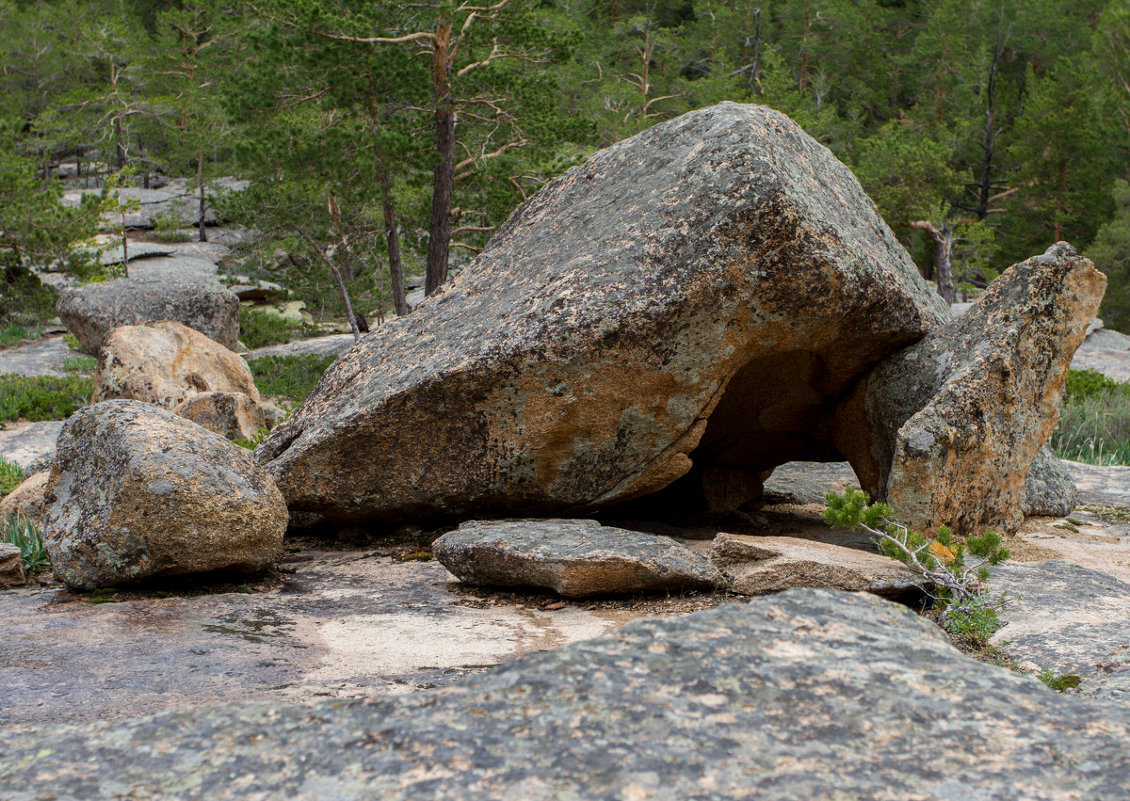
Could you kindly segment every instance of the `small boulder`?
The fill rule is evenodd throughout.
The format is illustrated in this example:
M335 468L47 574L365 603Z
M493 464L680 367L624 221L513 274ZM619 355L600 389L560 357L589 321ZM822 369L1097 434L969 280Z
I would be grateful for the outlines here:
M565 597L582 598L602 595L715 588L724 585L724 577L704 558L669 538L609 527L592 520L513 520L505 521L471 521L442 536L431 546L436 559L463 582L475 585L522 588L538 587L550 589Z
M1046 445L1038 451L1026 478L1022 501L1022 509L1025 515L1035 515L1061 517L1068 515L1076 508L1078 501L1076 487L1067 469L1058 457Z
M25 583L25 577L23 569L20 549L15 545L5 542L0 542L0 589L7 589L12 587L21 586Z
M923 579L902 563L881 555L817 541L785 537L744 536L721 533L715 539L711 549L711 559L718 568L732 578L731 591L739 594L757 596L800 587L868 592L882 596L895 597L925 589Z
M203 283L160 280L116 279L63 290L56 308L65 327L76 336L86 352L97 355L111 332L118 327L164 321L176 321L196 330L228 348L235 347L239 336L239 299L224 287Z
M11 515L20 514L31 522L38 528L42 529L45 515L44 495L49 475L49 471L42 471L29 476L9 494L0 501L0 521Z
M251 440L262 430L269 427L262 406L246 394L227 392L206 392L191 395L174 407L172 412L230 440L238 439Z
M258 467L249 452L179 416L149 404L128 400L112 400L82 409L67 420L59 437L57 455L46 489L47 518L43 537L57 577L73 589L91 589L154 577L220 571L259 571L271 565L280 552L288 514L282 496L268 475Z
M119 398L143 401L171 409L195 394L216 392L243 394L253 401L259 401L259 394L248 366L240 356L199 332L177 322L158 322L153 324L123 326L116 329L107 338L99 359L93 403Z
M837 446L850 461L865 490L893 506L901 521L922 531L946 524L961 534L990 527L1014 530L1022 522L1024 486L1031 464L1056 425L1066 369L1100 303L1107 278L1068 244L1059 242L1042 254L1012 267L991 284L968 311L915 344L880 362L842 407L838 417Z

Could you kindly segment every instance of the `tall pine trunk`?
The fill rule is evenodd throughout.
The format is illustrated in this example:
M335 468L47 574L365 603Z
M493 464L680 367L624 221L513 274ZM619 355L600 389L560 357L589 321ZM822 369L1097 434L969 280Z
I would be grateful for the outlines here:
M197 177L199 189L199 203L198 214L199 242L207 242L206 225L206 206L205 187L203 177L203 164L204 154L201 150L198 155L198 162Z
M403 277L402 262L399 247L395 208L392 197L390 177L382 162L379 177L382 188L382 207L389 261L389 268L395 311L399 317L408 314L410 310L406 298Z
M452 199L454 182L455 106L451 83L450 68L451 22L449 12L442 12L433 42L434 95L436 100L436 149L438 160L435 167L429 242L426 266L425 294L430 296L446 282L450 249Z

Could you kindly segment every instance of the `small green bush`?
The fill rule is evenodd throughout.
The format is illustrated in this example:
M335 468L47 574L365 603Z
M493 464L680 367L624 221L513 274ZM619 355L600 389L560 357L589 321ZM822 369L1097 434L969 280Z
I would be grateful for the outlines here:
M1078 400L1098 396L1108 390L1117 389L1123 395L1130 394L1130 384L1120 383L1093 369L1084 370L1068 370L1065 377L1065 398L1069 400Z
M70 333L63 334L63 341L69 349L81 351L83 347L77 337Z
M315 354L306 355L268 356L250 360L249 365L260 393L265 396L284 399L296 404L300 403L313 389L329 366L336 360L335 356L322 356Z
M39 530L31 521L21 514L7 515L2 524L2 536L4 541L14 545L20 549L21 559L25 573L29 573L49 569L50 561Z
M1060 674L1049 668L1042 668L1037 675L1038 679L1051 689L1061 692L1076 688L1081 682L1081 678L1073 674Z
M0 378L0 421L26 420L31 421L56 420L64 419L88 404L94 389L94 380L85 376L70 376L63 378L48 376L27 376L16 374L2 374Z
M233 443L249 450L254 450L262 441L268 432L264 427L256 432L250 439L238 438L233 439Z
M240 341L250 349L285 343L305 337L307 326L265 310L243 306L240 312Z
M0 497L10 493L23 482L24 476L24 469L18 464L0 456Z
M60 293L52 286L42 283L37 275L24 268L6 268L0 272L0 325L34 327L55 317L55 305Z

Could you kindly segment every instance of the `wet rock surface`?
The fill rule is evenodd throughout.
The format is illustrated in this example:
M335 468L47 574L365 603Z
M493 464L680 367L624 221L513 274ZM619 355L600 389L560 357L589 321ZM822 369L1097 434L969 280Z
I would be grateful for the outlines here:
M846 167L783 115L765 108L725 103L663 123L601 152L556 180L520 207L480 255L438 295L365 337L333 366L299 410L265 441L256 454L277 479L291 508L346 520L513 514L572 515L663 489L695 467L750 475L793 459L824 459L835 453L827 423L833 402L879 359L920 337L948 316Z
M594 520L515 520L511 521L470 521L439 538L431 547L436 558L461 581L479 586L548 588L567 598L666 591L709 590L725 585L724 577L704 558L669 538L606 526Z
M877 553L870 553L833 544L787 537L746 536L721 533L713 540L710 555L715 565L733 580L729 590L742 595L763 595L801 587L867 592L890 597L906 596L923 590L922 579L901 563Z
M960 533L991 527L1013 530L1022 523L1025 480L1033 460L1055 427L1066 369L1099 305L1106 283L1105 276L1062 241L1043 254L1011 267L960 317L882 363L861 384L841 412L839 444L871 497L884 499L899 511L901 521L924 531L946 524Z
M43 535L56 577L72 588L93 589L151 578L218 571L255 572L271 566L280 552L288 514L279 491L246 450L178 416L147 403L115 399L84 408L68 419L61 432L45 495L48 510Z
M59 315L67 329L77 337L86 352L97 355L111 332L118 327L168 321L178 322L203 334L230 349L237 344L239 332L239 302L235 295L222 287L182 281L130 279L110 280L63 291L57 304Z
M180 711L121 723L20 735L0 754L0 792L15 801L119 798L137 789L158 797L186 795L212 799L282 797L297 799L550 798L832 798L905 799L972 798L1108 799L1122 796L1130 769L1130 708L1055 694L1034 680L959 655L935 627L899 606L866 596L805 589L672 620L635 621L611 635L525 658L428 695L385 701L355 701L284 707L248 704Z

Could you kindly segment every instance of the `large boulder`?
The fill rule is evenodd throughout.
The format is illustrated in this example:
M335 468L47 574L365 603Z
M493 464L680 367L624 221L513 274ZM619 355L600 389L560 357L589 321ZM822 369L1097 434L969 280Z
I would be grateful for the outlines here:
M764 107L726 103L665 122L599 153L554 181L520 207L475 260L438 295L367 336L335 363L297 412L270 435L256 453L278 482L291 508L342 520L501 513L523 516L582 512L660 490L696 469L686 482L725 480L727 505L759 492L762 471L793 459L840 459L831 441L830 409L877 360L918 339L949 316L946 306L928 288L849 170L784 115Z
M121 326L167 321L179 322L230 348L235 347L239 336L239 299L224 287L194 282L129 279L116 279L63 290L56 308L64 325L78 340L86 352L97 355L111 331Z
M215 392L238 393L258 402L259 394L248 366L241 357L203 334L178 322L160 322L152 324L123 326L114 330L106 340L99 358L93 403L118 398L146 401L170 409L196 394Z
M508 521L469 521L438 539L431 547L436 558L461 581L474 585L523 588L546 588L571 599L613 594L714 589L726 584L723 575L706 559L667 537L603 526L595 520L512 520Z
M45 496L48 509L44 538L56 577L75 589L90 589L154 577L220 571L259 571L271 565L280 551L287 522L285 503L271 478L258 466L248 451L166 410L139 401L113 400L90 406L71 416L62 429Z
M11 738L0 754L0 797L22 800L156 798L332 800L422 801L705 800L974 801L1112 801L1125 798L1130 765L1130 708L1052 692L1035 679L975 660L955 650L938 627L895 604L868 595L816 590L795 590L678 618L632 621L611 634L520 659L438 690L395 698L337 698L314 704L247 703L192 707L108 724L40 725Z
M1056 425L1066 369L1102 299L1106 277L1063 241L1042 254L1012 267L993 282L968 311L912 346L879 363L840 411L837 443L851 463L865 491L892 504L901 521L923 530L946 524L961 533L991 527L1013 530L1022 522L1025 481L1033 461Z

